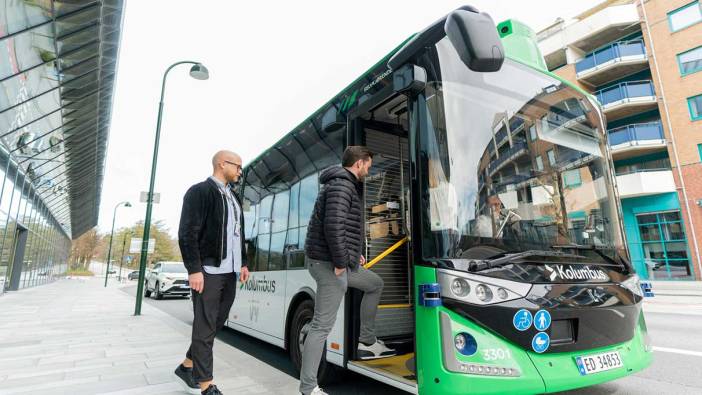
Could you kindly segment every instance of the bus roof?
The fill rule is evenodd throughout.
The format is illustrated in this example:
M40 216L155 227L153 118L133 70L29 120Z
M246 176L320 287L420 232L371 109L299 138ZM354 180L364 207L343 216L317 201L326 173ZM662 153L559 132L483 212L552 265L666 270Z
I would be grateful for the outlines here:
M405 40L363 73L357 78L346 86L345 88L322 105L306 118L296 125L293 129L286 133L273 144L262 152L256 157L247 163L244 167L246 168L261 159L266 152L283 142L283 140L313 118L318 115L327 108L330 104L346 95L348 95L350 91L358 82L380 66L383 63L388 61L390 57L396 53L403 46L417 34L415 32Z
M548 71L535 39L535 34L531 28L517 20L509 19L499 23L496 27L505 48L505 57L523 64L537 71L554 78L584 94L590 95L571 82L559 76ZM418 33L414 33L387 54L348 85L293 128L282 136L274 143L246 164L245 170L260 160L269 152L281 144L294 133L302 128L305 124L321 114L335 102L341 100L346 96L351 95L359 81L366 78L379 68L383 63L387 61Z

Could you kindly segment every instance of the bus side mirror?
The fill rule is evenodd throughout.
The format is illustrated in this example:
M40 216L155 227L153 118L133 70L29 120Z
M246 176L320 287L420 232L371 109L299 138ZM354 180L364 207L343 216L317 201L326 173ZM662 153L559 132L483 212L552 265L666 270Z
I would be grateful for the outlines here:
M447 16L444 28L446 34L464 64L474 71L479 72L492 72L499 71L504 61L504 49L493 20L487 13L481 13L458 9Z

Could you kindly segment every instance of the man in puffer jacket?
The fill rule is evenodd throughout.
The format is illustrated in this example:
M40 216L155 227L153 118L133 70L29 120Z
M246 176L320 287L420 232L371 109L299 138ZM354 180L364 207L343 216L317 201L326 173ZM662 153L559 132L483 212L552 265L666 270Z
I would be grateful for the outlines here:
M358 354L361 359L371 359L395 355L395 351L376 338L374 328L375 318L383 287L383 281L378 275L364 268L365 259L362 253L364 245L362 201L363 179L368 175L372 162L372 154L367 148L360 146L349 146L344 152L341 167L331 167L320 174L321 188L309 224L305 245L305 251L310 273L317 283L314 315L304 345L300 378L300 392L305 395L312 394L325 394L317 385L317 373L327 337L333 326L342 299L348 287L359 289L364 292L360 314L360 330Z

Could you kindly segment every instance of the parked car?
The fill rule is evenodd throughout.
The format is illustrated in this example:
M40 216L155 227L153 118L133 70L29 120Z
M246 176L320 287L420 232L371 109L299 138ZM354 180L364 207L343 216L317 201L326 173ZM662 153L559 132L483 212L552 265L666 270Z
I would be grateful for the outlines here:
M131 271L133 272L128 273L127 278L129 280L138 280L139 276L139 271L137 270L135 271Z
M190 293L190 289L188 279L188 274L183 262L158 262L146 277L145 290L145 296L148 297L152 295L157 299L163 299L164 295L169 295L189 297Z

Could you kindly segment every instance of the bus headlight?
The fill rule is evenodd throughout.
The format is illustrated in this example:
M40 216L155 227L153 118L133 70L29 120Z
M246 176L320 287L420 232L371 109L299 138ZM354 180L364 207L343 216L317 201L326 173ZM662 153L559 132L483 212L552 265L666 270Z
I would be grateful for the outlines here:
M437 275L441 291L441 296L452 299L470 303L483 305L503 302L525 297L531 289L531 284L489 277L454 270L444 269L439 269Z
M620 284L621 286L629 290L633 293L643 298L643 292L641 288L639 275L634 274Z
M477 298L484 302L490 302L491 299L492 301L492 292L488 286L484 284L479 284L476 288L476 294Z
M454 338L454 345L458 352L464 355L469 356L473 355L477 350L477 341L472 335L462 332L457 334Z
M451 291L455 296L460 297L465 297L470 291L470 286L467 281L461 278L455 278L451 284Z

